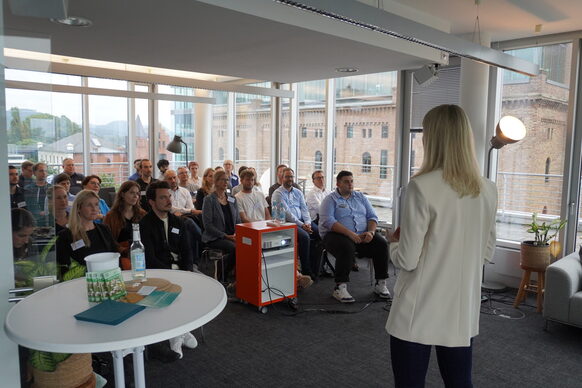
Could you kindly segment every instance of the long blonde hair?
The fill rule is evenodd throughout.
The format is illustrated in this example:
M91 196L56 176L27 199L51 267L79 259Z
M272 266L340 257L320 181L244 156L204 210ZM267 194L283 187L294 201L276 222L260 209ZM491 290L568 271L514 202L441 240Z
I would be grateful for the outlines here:
M211 184L208 180L208 176L210 173L214 173L216 171L212 168L208 168L204 170L202 181L201 189L207 194L209 194L213 189L213 183Z
M73 241L77 241L81 239L84 241L85 246L90 247L90 241L88 237L87 233L83 227L80 217L80 209L83 204L88 200L92 198L99 200L98 196L93 190L84 189L77 194L73 203L69 220L68 228L71 230Z
M424 158L420 169L415 176L419 176L438 169L443 169L443 178L460 197L468 195L475 197L479 195L481 190L481 177L475 154L473 135L468 118L462 108L456 105L440 105L430 110L423 119L423 136Z

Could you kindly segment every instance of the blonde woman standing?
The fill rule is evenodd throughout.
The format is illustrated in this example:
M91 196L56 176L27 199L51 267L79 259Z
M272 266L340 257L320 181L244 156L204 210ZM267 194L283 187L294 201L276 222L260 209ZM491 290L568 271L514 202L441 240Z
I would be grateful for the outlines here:
M59 266L61 276L67 271L72 259L85 267L85 257L92 254L104 252L117 252L117 248L109 227L105 225L94 223L100 213L98 194L91 190L82 190L77 195L72 205L68 227L64 229L58 234L57 245L57 262Z
M428 112L423 121L423 137L424 159L419 172L413 177L408 185L400 229L390 236L390 257L395 266L401 269L395 286L393 303L385 329L390 335L391 358L396 387L423 387L432 345L435 345L441 375L447 387L471 387L472 340L478 333L481 296L480 290L483 262L491 260L494 252L497 193L495 185L481 176L475 156L472 131L467 116L461 108L455 105L441 105Z

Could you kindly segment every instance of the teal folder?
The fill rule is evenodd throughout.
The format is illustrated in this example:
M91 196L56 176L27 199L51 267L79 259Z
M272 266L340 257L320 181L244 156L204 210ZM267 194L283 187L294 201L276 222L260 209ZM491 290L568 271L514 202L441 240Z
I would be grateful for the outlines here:
M74 316L78 320L92 322L110 325L116 325L124 321L144 309L146 307L144 306L108 300L106 300Z

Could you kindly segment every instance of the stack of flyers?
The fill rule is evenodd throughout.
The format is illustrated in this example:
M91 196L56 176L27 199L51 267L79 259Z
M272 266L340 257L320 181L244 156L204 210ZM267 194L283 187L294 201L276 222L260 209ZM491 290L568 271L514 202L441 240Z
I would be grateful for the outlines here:
M127 294L120 269L118 268L100 272L87 272L86 277L88 297L89 302L101 302L105 300L117 300L123 297Z

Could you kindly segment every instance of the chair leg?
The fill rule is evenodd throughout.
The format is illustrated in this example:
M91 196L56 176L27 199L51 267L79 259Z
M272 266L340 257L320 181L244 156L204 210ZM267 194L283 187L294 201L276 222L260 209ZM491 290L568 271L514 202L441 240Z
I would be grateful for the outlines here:
M369 269L370 285L373 286L374 284L374 272L373 259L369 257L368 262Z
M543 295L544 287L545 287L544 282L545 281L543 272L537 272L538 277L537 294L537 311L538 313L542 312Z

